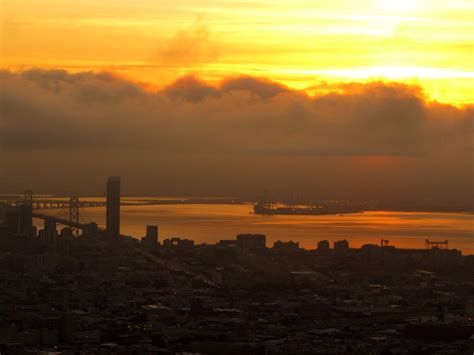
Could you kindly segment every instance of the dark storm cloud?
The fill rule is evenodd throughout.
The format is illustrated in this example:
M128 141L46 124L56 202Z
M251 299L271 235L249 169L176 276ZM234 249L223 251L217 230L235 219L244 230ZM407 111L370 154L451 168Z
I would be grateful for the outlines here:
M73 74L63 71L32 70L18 73L1 72L2 96L1 106L2 118L1 144L4 150L53 149L84 149L100 147L117 148L159 148L169 154L187 151L274 154L331 155L412 155L427 154L441 149L457 147L469 150L472 146L473 108L469 107L462 109L451 106L425 102L419 88L395 83L380 83L344 85L343 91L330 92L320 96L311 97L265 79L246 77L227 78L215 87L193 76L180 78L161 91L151 92L130 81L105 73L85 73Z
M61 150L77 147L102 145L102 142L115 139L104 135L107 124L125 130L122 113L119 107L128 102L138 106L141 99L146 95L141 88L134 84L116 78L108 74L102 74L82 73L74 75L61 71L30 70L25 72L19 73L0 72L0 79L2 88L0 109L1 117L0 145L5 150L17 149L24 150L32 149L51 148Z
M29 70L21 72L0 71L0 158L4 169L0 173L4 186L17 186L15 182L36 177L38 186L50 186L50 192L65 184L87 188L100 185L103 177L115 173L123 175L134 193L150 193L150 185L163 193L234 194L259 192L265 187L283 188L317 196L394 197L474 200L473 177L474 107L468 106L462 108L427 101L419 87L393 83L344 84L315 86L313 97L266 79L249 77L232 77L214 86L194 76L183 77L160 90L151 91L136 83L108 73L73 73L55 70Z

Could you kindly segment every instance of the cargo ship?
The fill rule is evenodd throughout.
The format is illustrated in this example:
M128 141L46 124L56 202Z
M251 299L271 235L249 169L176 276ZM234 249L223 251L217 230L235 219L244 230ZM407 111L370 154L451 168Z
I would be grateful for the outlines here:
M292 206L288 205L282 205L258 202L253 206L254 214L273 215L323 215L340 214L359 213L364 211L361 206L349 204L340 204L336 203L328 204L322 204L307 206L296 205Z

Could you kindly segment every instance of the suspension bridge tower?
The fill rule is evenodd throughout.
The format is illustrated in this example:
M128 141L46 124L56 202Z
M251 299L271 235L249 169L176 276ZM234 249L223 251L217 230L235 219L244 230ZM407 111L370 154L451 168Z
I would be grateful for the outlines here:
M33 202L33 191L30 189L26 189L24 192L24 204L28 206L32 206Z

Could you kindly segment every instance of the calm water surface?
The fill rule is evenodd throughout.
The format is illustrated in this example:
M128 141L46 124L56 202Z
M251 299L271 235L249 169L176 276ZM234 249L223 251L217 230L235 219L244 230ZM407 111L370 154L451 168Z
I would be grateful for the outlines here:
M160 240L175 236L192 239L199 243L215 243L222 239L231 239L240 233L262 233L267 235L267 245L271 246L277 240L291 240L300 242L300 246L310 249L314 249L318 241L323 239L334 240L347 239L354 248L367 243L379 244L380 238L389 239L391 244L401 248L424 248L425 239L436 240L448 240L450 248L460 249L466 254L474 254L474 214L393 212L382 211L343 215L311 216L272 216L256 215L252 213L252 205L209 205L168 205L122 206L121 215L121 232L137 238L144 236L146 224L157 224L159 228L159 236ZM81 222L95 221L101 226L105 226L105 208L95 207L81 209ZM53 215L67 216L67 210L43 210Z

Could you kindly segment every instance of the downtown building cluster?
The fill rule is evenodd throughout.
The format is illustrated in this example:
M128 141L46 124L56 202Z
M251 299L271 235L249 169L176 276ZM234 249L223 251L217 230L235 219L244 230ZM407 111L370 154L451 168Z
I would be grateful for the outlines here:
M462 256L459 251L437 248L422 250L397 249L384 241L352 249L347 241L319 241L313 251L300 248L298 242L278 241L268 248L265 234L241 234L213 245L195 243L190 239L175 237L160 241L158 226L146 226L146 236L140 240L120 235L120 183L116 177L108 181L107 230L102 230L95 224L84 225L81 237L75 237L69 227L58 233L45 220L45 228L37 234L30 224L30 209L22 207L5 210L0 239L0 353L36 353L40 351L66 354L81 353L132 353L155 354L193 353L210 354L246 354L435 353L471 354L474 345L474 256Z

